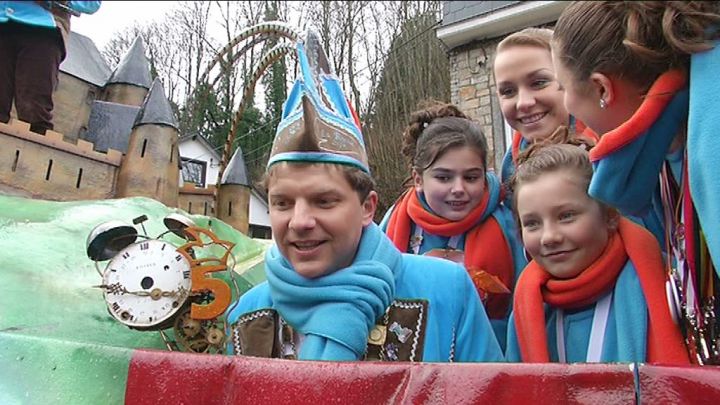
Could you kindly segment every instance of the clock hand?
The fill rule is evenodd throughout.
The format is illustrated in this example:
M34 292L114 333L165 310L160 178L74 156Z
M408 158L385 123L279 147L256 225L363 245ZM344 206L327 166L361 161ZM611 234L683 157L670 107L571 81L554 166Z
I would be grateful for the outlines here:
M129 291L124 286L120 286L116 284L111 285L102 285L92 286L95 288L100 288L108 291L114 294L128 294L143 297L150 297L154 300L157 300L163 297L176 297L182 295L188 291L182 286L176 290L168 291L164 291L158 288L155 288L150 291L143 290L135 291Z
M168 291L164 291L158 288L155 288L150 291L141 290L139 291L131 291L125 290L124 293L130 294L138 296L145 297L149 296L154 300L158 300L163 297L176 297L182 295L186 291L182 286L176 290Z

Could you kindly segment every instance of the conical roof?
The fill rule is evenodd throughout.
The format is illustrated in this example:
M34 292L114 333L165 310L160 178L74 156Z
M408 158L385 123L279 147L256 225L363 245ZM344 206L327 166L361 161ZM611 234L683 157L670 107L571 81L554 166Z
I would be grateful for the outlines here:
M66 57L59 66L59 70L74 77L102 88L107 82L112 72L101 54L92 40L85 36L71 31L66 42L67 53Z
M221 181L221 185L229 184L249 186L249 177L241 148L238 146L233 155L224 173Z
M149 89L152 81L149 61L145 55L145 51L142 38L138 36L120 62L108 80L107 84L120 83L129 84Z
M134 123L133 128L146 124L154 124L170 126L178 130L178 123L169 101L165 95L161 81L157 77L153 82Z

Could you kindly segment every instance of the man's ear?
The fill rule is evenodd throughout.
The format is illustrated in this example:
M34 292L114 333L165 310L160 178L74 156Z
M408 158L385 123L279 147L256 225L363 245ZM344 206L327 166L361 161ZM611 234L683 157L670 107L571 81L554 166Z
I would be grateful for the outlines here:
M362 204L363 210L363 220L362 222L363 226L367 226L372 222L377 208L378 200L378 195L375 191L371 191L368 195L365 200Z
M423 182L422 175L421 175L413 168L412 172L412 176L415 190L416 192L421 193L423 192Z
M591 90L598 100L598 104L605 107L611 105L615 101L616 97L613 87L613 83L609 76L599 72L593 72L589 78L591 85Z

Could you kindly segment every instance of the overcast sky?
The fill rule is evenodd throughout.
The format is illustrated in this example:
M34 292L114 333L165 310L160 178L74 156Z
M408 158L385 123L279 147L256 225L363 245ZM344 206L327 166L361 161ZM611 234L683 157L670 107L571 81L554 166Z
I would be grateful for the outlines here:
M78 17L71 17L71 30L88 37L94 42L98 50L102 51L108 42L112 39L113 35L135 24L144 25L153 21L160 22L167 13L178 6L181 1L109 1L103 1L98 11L93 14L82 14ZM362 72L356 76L358 77L361 94L366 95L369 90L367 85L371 82L363 76L368 72ZM213 35L215 29L220 31L215 33L219 37L223 37L220 24L214 24L212 20L208 27L209 34ZM262 94L262 87L259 83L257 94ZM262 95L254 100L261 105Z
M103 1L98 11L91 15L83 14L79 17L72 17L71 24L71 30L91 38L99 50L102 50L116 32L132 25L136 22L143 23L155 20L159 21L166 12L175 7L177 2L171 1Z

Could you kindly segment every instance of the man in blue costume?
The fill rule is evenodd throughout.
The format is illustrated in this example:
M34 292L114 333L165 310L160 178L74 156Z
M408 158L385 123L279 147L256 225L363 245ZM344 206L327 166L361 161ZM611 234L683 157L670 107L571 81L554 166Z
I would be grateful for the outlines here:
M266 281L244 294L228 311L230 353L263 357L337 361L372 360L403 361L502 361L502 354L486 314L471 280L462 267L447 260L400 253L373 221L378 198L369 169L367 156L359 126L315 34L311 33L296 45L301 71L286 101L271 152L266 173L272 231L275 242L266 255Z

